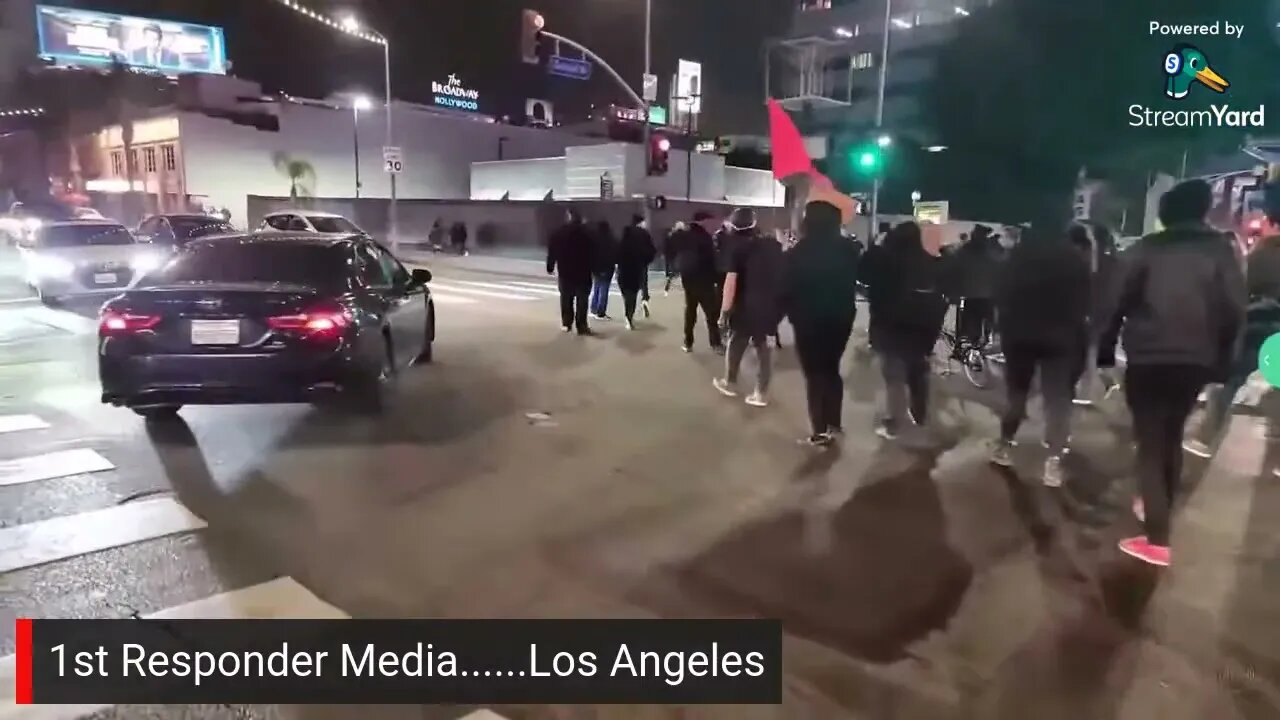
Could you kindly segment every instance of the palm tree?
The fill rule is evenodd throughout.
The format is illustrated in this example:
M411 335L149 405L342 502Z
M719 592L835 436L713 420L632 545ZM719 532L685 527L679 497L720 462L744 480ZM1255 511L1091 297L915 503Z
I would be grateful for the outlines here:
M290 202L296 204L300 198L307 198L313 196L315 183L315 169L307 160L291 156L283 152L276 152L273 156L273 163L276 169L290 181Z

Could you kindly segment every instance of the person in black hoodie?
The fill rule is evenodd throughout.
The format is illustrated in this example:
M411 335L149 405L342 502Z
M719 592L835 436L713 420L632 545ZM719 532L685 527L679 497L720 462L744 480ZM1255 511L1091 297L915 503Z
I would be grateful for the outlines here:
M587 320L589 295L591 290L594 265L594 240L576 209L566 212L566 222L552 234L549 240L546 267L548 274L556 274L560 298L562 330L567 333L576 328L579 335L591 335Z
M1228 379L1244 323L1247 293L1238 250L1205 221L1213 203L1211 186L1199 179L1178 184L1160 199L1159 218L1166 229L1144 237L1127 250L1120 259L1113 324L1100 350L1099 366L1113 365L1115 340L1122 329L1127 362L1124 385L1138 448L1137 469L1141 498L1134 503L1134 514L1145 524L1146 535L1121 540L1120 551L1155 566L1170 564L1170 518L1182 471L1182 441L1186 421L1204 385Z
M822 201L812 201L806 206L800 240L786 255L785 312L794 330L796 349L805 381L811 432L802 442L815 446L826 446L842 433L843 380L840 373L840 363L851 335L856 313L856 281L860 244L841 235L842 214L836 206Z
M925 250L920 225L909 221L893 227L873 263L861 263L858 278L867 287L871 313L869 332L872 346L881 358L882 373L886 384L887 415L876 434L885 439L895 439L906 423L908 411L916 426L924 426L927 421L929 360L941 331L947 308L946 301L940 290L940 260Z
M965 358L964 348L981 347L992 329L996 276L999 269L998 246L992 238L988 226L977 225L969 238L948 260L953 266L955 274L953 291L959 301L957 321L957 359Z
M609 298L616 267L618 241L608 222L602 220L596 226L594 236L595 251L594 258L593 283L590 295L590 313L596 320L609 320L607 313Z
M714 387L724 396L737 397L736 384L741 363L749 346L755 347L758 364L758 375L754 391L747 396L746 403L754 407L768 406L768 393L772 370L769 337L776 332L782 316L783 270L783 248L775 238L758 233L755 212L749 208L739 208L733 212L730 231L725 235L722 247L730 254L722 266L725 276L720 316L720 329L730 331L724 377L713 380Z
M688 227L673 238L676 262L685 296L685 305L682 349L687 353L692 351L694 340L694 329L699 308L703 311L711 346L716 352L723 352L722 338L717 321L720 301L718 282L717 257L712 233L721 223L707 211L697 211Z
M629 330L634 330L634 316L637 304L637 297L644 289L647 279L649 265L656 255L656 248L641 216L635 215L631 224L624 229L618 249L617 260L617 277L619 289L623 295L626 323Z
M993 443L990 460L995 464L1011 468L1010 448L1024 419L1032 382L1038 369L1046 416L1046 444L1050 451L1043 470L1043 482L1051 488L1062 485L1061 459L1066 450L1069 433L1073 368L1088 345L1088 320L1090 308L1090 264L1062 233L1033 233L1016 247L1003 267L995 285L996 309L1006 362L1007 405L1001 420L1000 438Z

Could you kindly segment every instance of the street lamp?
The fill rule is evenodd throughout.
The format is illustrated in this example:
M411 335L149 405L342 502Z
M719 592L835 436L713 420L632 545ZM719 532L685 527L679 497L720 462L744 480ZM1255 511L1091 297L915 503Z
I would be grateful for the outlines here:
M361 196L360 163L359 130L359 113L363 110L367 111L372 108L372 101L365 95L357 95L352 98L353 122L353 146L355 181L355 196L358 200Z
M922 193L917 190L911 193L911 198L913 203L917 203L921 201L922 197Z
M386 147L393 147L392 89L389 44L387 37L366 28L354 14L348 14L339 19L311 10L295 0L275 0L299 14L359 39L382 47L384 63L386 130ZM397 175L390 172L390 200L388 213L390 242L393 254L398 251L397 202Z
M877 139L877 145L881 148L886 148L891 146L893 141L891 136L887 135L880 135Z

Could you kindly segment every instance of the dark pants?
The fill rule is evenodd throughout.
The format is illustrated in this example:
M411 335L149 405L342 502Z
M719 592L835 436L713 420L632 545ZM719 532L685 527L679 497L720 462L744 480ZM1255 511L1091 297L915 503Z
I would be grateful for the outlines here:
M603 316L607 314L610 291L615 270L610 270L596 274L590 292L590 312L597 316Z
M1209 377L1206 368L1188 365L1129 365L1125 378L1125 394L1132 416L1133 430L1138 447L1137 468L1138 480L1145 511L1146 538L1154 545L1169 546L1171 513L1182 470L1182 440L1186 421Z
M641 277L640 298L644 302L650 302L649 276L649 268L646 266Z
M1038 368L1040 373L1040 389L1044 401L1046 420L1045 440L1052 455L1064 453L1069 437L1070 416L1072 408L1071 381L1076 361L1077 351L1044 347L1034 344L1005 340L1007 406L1001 420L1001 436L1003 440L1012 441L1026 416L1026 408L1033 379Z
M580 333L586 332L588 328L587 318L589 297L591 289L591 279L567 279L560 276L558 283L560 299L561 322L563 327L574 327Z
M630 321L634 319L635 309L636 311L638 297L643 290L639 288L620 288L624 304L624 308L625 318Z
M767 335L731 330L726 358L725 380L731 385L736 384L742 362L749 347L755 347L758 366L757 380L755 386L756 391L763 394L768 392L772 374L772 357Z
M796 349L805 381L809 416L813 433L820 434L842 429L842 409L844 386L840 371L840 363L852 331L853 318L794 326Z
M694 340L694 328L697 318L698 309L701 308L704 315L711 347L720 347L722 343L718 325L720 296L717 288L713 283L682 280L685 296L684 331L684 343L686 347L692 347Z
M983 345L992 328L994 316L994 304L992 300L983 298L964 298L958 310L957 327L958 339L970 348Z
M929 357L923 355L889 352L881 352L881 368L886 387L887 411L885 426L895 433L905 423L907 412L916 423L922 425L927 421L929 382Z

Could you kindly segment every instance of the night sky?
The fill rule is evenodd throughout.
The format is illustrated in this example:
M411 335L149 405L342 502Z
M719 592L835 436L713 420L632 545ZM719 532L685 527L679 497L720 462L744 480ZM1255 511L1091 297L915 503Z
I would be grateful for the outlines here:
M400 99L430 103L430 83L453 73L482 94L482 111L498 115L523 111L523 97L551 95L561 121L585 116L590 105L624 101L620 91L599 71L589 82L555 80L552 87L526 93L531 84L545 82L540 74L533 79L518 60L520 10L531 5L545 15L548 28L586 44L610 62L629 81L638 86L643 62L643 0L316 0L310 7L337 15L349 10L391 39L394 93ZM359 90L379 95L382 85L381 48L346 37L271 0L43 0L55 4L224 26L234 74L258 80L268 89L309 97L323 97L333 92ZM661 79L662 96L681 56L704 64L704 130L719 133L757 131L764 129L762 41L784 29L795 0L653 0L654 69Z

